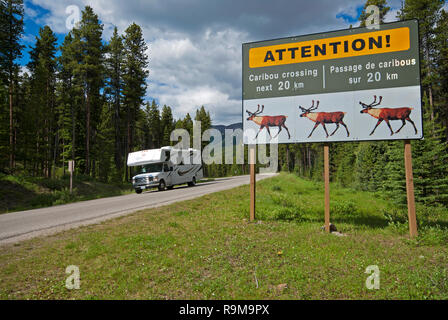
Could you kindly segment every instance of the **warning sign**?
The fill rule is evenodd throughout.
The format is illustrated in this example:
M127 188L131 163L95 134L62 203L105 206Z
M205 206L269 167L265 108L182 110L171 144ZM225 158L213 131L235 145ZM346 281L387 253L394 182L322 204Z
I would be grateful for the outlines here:
M245 143L276 143L378 140L403 139L422 139L422 115L421 108L418 21L412 20L379 25L380 30L370 30L366 28L356 28L296 37L278 39L243 44L243 127L245 134Z
M410 47L410 29L407 27L381 31L371 32L352 35L292 43L281 45L253 48L249 50L249 60L251 68L255 68L296 63L334 59L376 54L408 50Z

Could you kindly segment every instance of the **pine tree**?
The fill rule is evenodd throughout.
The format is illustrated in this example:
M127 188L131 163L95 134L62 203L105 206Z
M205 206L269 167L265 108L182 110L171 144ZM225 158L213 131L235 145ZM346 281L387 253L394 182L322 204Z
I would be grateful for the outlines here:
M436 31L435 45L436 51L436 63L437 67L436 82L439 84L436 90L437 101L436 108L439 113L439 118L445 130L445 140L448 141L448 13L444 10L442 10L440 19Z
M146 78L148 75L148 64L146 52L147 46L143 38L141 27L134 23L125 30L124 42L125 56L125 69L123 77L124 81L123 93L124 97L124 102L126 113L126 134L127 138L126 143L126 159L128 153L132 151L134 146L135 125L140 108L143 103L143 99L146 93Z
M112 111L112 122L114 129L114 143L115 141L114 159L117 170L121 172L123 165L124 152L123 148L122 129L123 106L122 108L123 94L123 89L124 83L123 79L124 69L124 55L125 55L123 42L123 38L118 35L117 27L115 27L113 35L107 47L108 55L107 59L105 60L107 76L107 85L106 92L110 101L113 106Z
M444 3L444 0L405 0L404 5L398 14L399 20L412 19L419 19L419 25L421 48L421 57L422 83L429 99L430 111L432 120L434 119L433 98L434 76L435 63L434 56L436 27L440 20L441 9Z
M151 148L157 148L161 147L161 122L160 113L157 105L153 99L151 106L147 109L147 116L148 126L150 134Z
M417 200L428 205L433 205L439 203L448 205L448 151L447 144L444 138L444 130L437 122L437 118L431 120L430 115L427 111L424 115L424 121L425 139L416 141L412 145L414 180ZM429 103L425 101L427 107Z
M162 135L162 146L167 146L171 145L170 136L174 128L174 122L171 108L168 106L164 105L162 109L161 119L160 124L160 128Z
M182 128L188 131L190 138L189 144L191 148L193 144L193 121L189 113L187 113L185 117L182 121Z
M110 181L110 177L117 182L121 182L121 176L120 171L117 171L118 168L113 166L114 160L114 139L113 110L113 106L108 103L104 103L103 106L98 127L97 143L93 146L97 148L98 160L98 175L101 181L106 182Z
M22 0L9 0L5 1L0 1L0 76L3 83L8 86L9 118L9 166L11 170L14 169L15 163L14 165L15 139L14 134L15 130L14 125L14 99L13 95L14 89L13 85L15 80L14 75L18 73L18 66L15 62L17 58L21 57L21 51L23 46L20 42L21 35L23 34L23 18L24 12Z
M60 134L63 144L63 149L61 154L64 160L67 159L75 159L76 139L76 124L75 99L74 74L73 70L76 59L73 48L73 41L72 32L69 32L64 39L64 41L60 47L61 54L59 58L59 76L60 82L57 87L58 107L60 116L59 119Z
M35 47L30 51L30 60L28 67L31 73L31 90L32 100L31 98L32 111L37 115L33 130L35 134L39 148L36 152L41 155L41 161L43 173L46 177L51 177L51 168L55 166L55 150L57 143L57 118L55 104L56 104L55 97L56 71L57 66L56 57L56 38L50 27L46 26L39 30L39 35L36 39Z
M86 6L82 13L82 18L80 22L79 28L75 33L77 41L74 42L80 45L81 53L81 63L73 70L81 80L84 93L84 99L86 120L85 127L85 174L90 174L91 170L91 148L92 138L95 135L102 107L102 100L100 96L100 90L103 85L104 76L103 63L103 45L101 40L103 27L99 22L98 16L94 13L91 7Z
M412 142L413 171L414 181L415 197L417 202L421 202L427 205L433 205L438 203L448 205L448 150L447 145L443 138L443 128L433 120L429 112L424 112L424 121L425 139ZM406 204L406 186L403 149L403 141L391 142L386 153L387 158L386 171L388 173L383 182L383 188L392 199L401 204ZM429 108L429 103L428 98L424 98L424 109Z

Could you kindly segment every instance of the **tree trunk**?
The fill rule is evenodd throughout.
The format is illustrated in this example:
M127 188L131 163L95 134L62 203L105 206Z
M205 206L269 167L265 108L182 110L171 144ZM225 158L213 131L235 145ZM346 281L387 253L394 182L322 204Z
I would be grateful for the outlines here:
M115 139L115 164L118 171L119 172L123 171L122 170L123 162L123 157L122 159L123 152L121 144L120 130L120 126L119 101L118 102L116 98L116 101L114 105L114 111Z
M90 175L90 101L89 92L87 92L86 101L86 115L87 119L86 124L86 128L87 132L86 137L86 164L85 173L86 175Z
M72 156L72 160L75 160L75 144L76 134L75 119L75 115L74 106L72 102L71 107L72 125L72 151L71 149Z
M126 151L126 157L127 159L129 152L130 154L131 146L131 136L130 117L130 113L129 106L127 106L127 132ZM129 179L129 173L128 166L126 166L126 180L128 183Z
M9 92L9 103L10 111L9 109L10 123L9 137L10 139L10 170L14 169L14 154L15 150L14 141L13 117L13 99L12 101L13 90L12 85L13 87L12 80L13 79L10 79Z

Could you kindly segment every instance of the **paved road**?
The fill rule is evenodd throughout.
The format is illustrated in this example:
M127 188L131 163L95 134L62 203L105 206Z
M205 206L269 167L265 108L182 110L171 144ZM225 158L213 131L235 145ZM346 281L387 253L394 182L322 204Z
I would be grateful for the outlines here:
M4 214L0 214L0 244L11 243L35 237L54 233L83 225L92 224L131 213L141 209L157 207L179 201L195 198L207 194L229 189L249 183L249 176L242 176L216 179L215 181L201 183L194 187L179 187L162 192L154 191L150 191L144 192L140 195L134 194L98 199L51 207L10 213ZM273 176L273 174L257 175L257 180Z

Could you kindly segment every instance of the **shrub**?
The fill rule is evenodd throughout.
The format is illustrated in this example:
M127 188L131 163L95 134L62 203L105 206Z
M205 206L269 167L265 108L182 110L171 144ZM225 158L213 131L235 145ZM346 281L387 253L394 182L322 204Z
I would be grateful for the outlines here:
M297 210L297 209L293 207L294 208L281 208L275 209L274 214L274 218L275 220L286 221L292 221L301 222L303 219L301 212Z
M341 201L336 201L331 204L331 211L333 215L338 216L355 216L359 214L359 210L357 205L354 201L350 200L345 201L343 200Z

